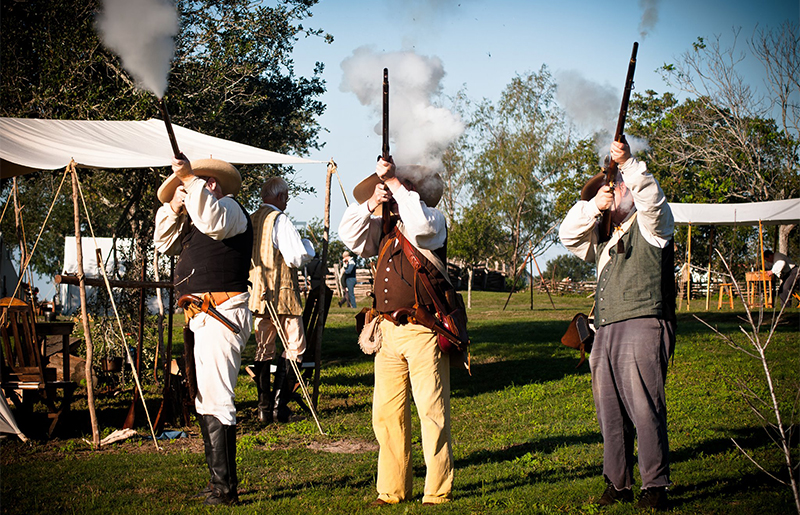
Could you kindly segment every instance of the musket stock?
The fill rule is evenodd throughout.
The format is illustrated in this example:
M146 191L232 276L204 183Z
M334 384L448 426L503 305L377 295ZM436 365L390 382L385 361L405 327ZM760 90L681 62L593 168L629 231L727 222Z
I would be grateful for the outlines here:
M629 102L634 83L634 77L638 47L638 42L634 42L626 78L618 121L614 137L614 141L624 141L624 130ZM611 216L611 210L608 209L603 212L600 228L599 242L602 243L609 240L613 231ZM608 165L604 171L605 175L605 183L613 190L615 185L614 182L618 169L618 165L615 161L610 160Z

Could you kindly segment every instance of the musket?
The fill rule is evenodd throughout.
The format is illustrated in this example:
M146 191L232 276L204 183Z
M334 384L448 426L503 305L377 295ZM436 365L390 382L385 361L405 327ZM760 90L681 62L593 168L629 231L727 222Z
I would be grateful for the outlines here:
M634 42L625 83L618 121L614 137L614 141L621 142L625 141L624 130L630 97L634 86L634 77L638 47L638 42ZM613 231L611 216L611 210L607 209L603 213L600 228L600 235L599 244L609 240ZM605 183L613 191L615 185L614 183L618 169L618 163L610 159L608 164L604 171L605 177Z
M190 304L194 305L196 307L201 311L206 313L216 319L229 329L236 334L239 334L240 330L235 324L222 314L213 306L207 301L195 295L189 294L181 296L178 302L178 306L184 309Z
M384 68L383 73L383 98L382 133L382 152L380 157L385 161L390 162L391 159L389 141L389 89L388 68ZM395 202L392 198L382 207L382 216L383 230L384 234L388 234L391 230L392 226L392 206Z
M176 159L180 159L182 155L177 143L172 126L170 118L165 101L164 101L163 96L159 101L159 107L163 118L173 151L174 156Z

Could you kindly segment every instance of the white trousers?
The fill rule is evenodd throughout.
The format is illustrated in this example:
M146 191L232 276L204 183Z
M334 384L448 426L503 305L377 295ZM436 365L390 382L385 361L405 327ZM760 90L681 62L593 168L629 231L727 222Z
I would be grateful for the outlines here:
M200 312L189 321L189 328L193 331L195 342L194 355L197 379L197 396L195 402L197 413L201 415L213 415L225 425L236 425L236 409L234 403L234 390L237 382L241 361L241 354L251 333L252 316L248 306L249 292L243 292L216 307L219 312L239 327L240 331L237 335L207 313Z

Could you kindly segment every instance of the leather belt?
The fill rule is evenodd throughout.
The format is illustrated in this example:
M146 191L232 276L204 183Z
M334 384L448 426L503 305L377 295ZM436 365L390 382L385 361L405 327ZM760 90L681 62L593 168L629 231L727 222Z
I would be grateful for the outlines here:
M231 298L241 294L242 292L209 292L209 294L212 298L214 302L214 305L218 306L222 304Z

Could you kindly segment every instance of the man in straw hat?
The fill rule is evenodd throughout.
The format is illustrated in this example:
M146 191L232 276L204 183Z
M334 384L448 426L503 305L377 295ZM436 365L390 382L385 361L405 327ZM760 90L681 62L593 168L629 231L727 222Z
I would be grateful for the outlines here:
M285 180L279 177L274 177L267 180L261 187L262 206L252 215L254 238L250 276L252 291L249 306L257 320L256 337L257 347L254 364L255 380L259 396L258 409L259 421L263 424L273 423L273 409L277 401L277 417L280 422L289 422L290 411L287 405L295 383L290 360L300 363L307 344L302 319L303 312L297 270L315 257L315 251L310 241L301 237L288 216L284 213L289 199L289 187ZM287 340L275 378L274 396L270 391L270 364L275 355L277 330L272 320L270 306L274 309Z
M604 443L603 471L608 486L599 501L600 506L633 501L634 436L638 439L638 461L642 484L638 507L661 509L667 508L667 488L670 484L665 385L668 360L673 353L675 341L675 310L673 217L663 191L644 163L632 157L627 142L611 142L610 157L620 166L613 191L596 177L582 190L581 199L569 212L561 224L559 237L566 248L583 260L596 263L598 274L595 319L596 333L590 358L594 403ZM610 209L615 228L608 242L599 243L598 218L605 209Z
M377 316L382 343L375 357L373 411L373 428L380 447L378 461L377 483L378 497L374 505L394 504L410 498L412 494L410 395L412 394L419 413L426 471L423 504L438 504L452 499L453 469L450 423L450 356L439 349L436 333L426 327L412 323L409 316L392 316L400 310L425 306L433 313L433 302L427 292L415 279L415 271L398 242L398 232L418 249L423 263L437 282L446 281L430 259L446 263L446 225L444 215L435 208L443 193L443 181L439 175L421 166L395 167L394 163L379 159L375 173L357 185L353 193L357 201L348 207L339 226L339 235L350 250L363 257L378 256L374 289L373 314ZM382 214L390 199L396 200L396 212L387 233L383 233Z
M201 298L239 329L238 334L205 312L187 309L188 327L194 335L194 359L197 381L196 408L203 436L206 458L211 478L203 492L206 504L235 504L238 500L236 466L236 412L234 394L243 349L251 331L252 318L248 305L248 275L253 237L252 225L246 211L234 198L241 186L241 177L235 166L217 159L203 159L191 162L184 159L173 159L173 174L160 186L157 196L163 204L156 213L155 248L165 254L179 255L175 270L175 290L178 295L193 294Z

